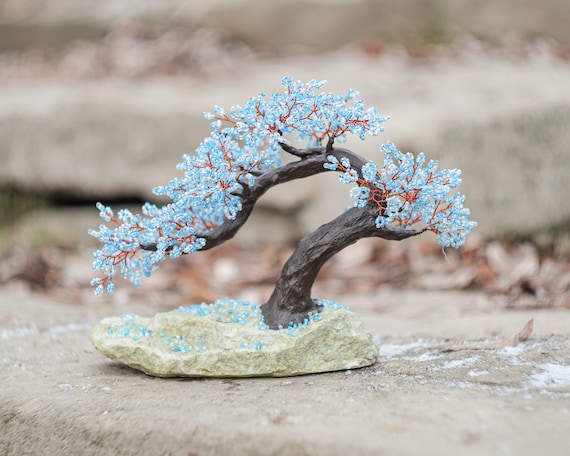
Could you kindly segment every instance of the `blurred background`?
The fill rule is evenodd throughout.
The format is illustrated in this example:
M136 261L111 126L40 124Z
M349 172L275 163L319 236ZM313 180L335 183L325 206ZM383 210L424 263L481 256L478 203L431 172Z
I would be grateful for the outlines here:
M217 104L227 108L261 92L279 91L281 77L328 79L327 91L359 90L367 105L392 116L381 138L347 143L356 153L382 161L378 146L389 139L403 151L424 152L445 167L461 167L466 204L479 225L463 249L442 253L431 234L398 244L366 239L340 253L323 268L317 287L320 295L372 293L391 288L482 290L504 307L570 307L570 5L567 0L397 0L266 0L97 0L0 0L0 285L15 284L71 301L92 302L91 255L98 243L86 233L100 224L95 204L98 200L117 208L155 200L150 190L178 175L175 167L183 153L192 153L209 129L201 114ZM340 213L350 202L347 188L331 173L273 189L261 200L250 222L224 247L165 264L139 291L123 284L111 299L124 302L145 296L165 307L211 300L227 295L264 302L283 264L301 236Z

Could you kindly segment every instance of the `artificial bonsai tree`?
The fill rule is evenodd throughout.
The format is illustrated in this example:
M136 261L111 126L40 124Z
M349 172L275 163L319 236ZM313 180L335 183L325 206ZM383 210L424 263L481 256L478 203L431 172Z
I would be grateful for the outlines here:
M303 238L285 265L270 298L261 308L265 323L272 330L301 322L318 311L318 301L311 298L311 288L322 265L342 249L365 237L376 237L392 240L400 240L429 231L433 232L442 246L460 247L476 223L469 220L469 210L463 207L464 195L448 193L460 185L459 169L438 170L438 161L426 161L425 154L402 153L390 142L380 146L385 158L381 167L349 150L336 145L344 142L348 134L356 135L362 140L380 134L388 117L378 113L376 108L366 108L354 89L339 95L319 91L326 83L313 80L305 84L284 77L282 81L285 91L268 96L261 94L248 100L244 106L234 106L227 113L219 106L203 116L211 121L211 134L199 145L194 155L184 155L184 161L177 166L185 174L154 190L154 194L168 196L173 202L160 208L147 202L142 209L143 215L136 215L123 208L116 214L108 207L98 203L101 218L114 224L114 229L102 224L98 231L91 231L104 245L94 255L94 269L102 270L103 276L92 280L96 294L115 291L114 277L118 274L138 287L143 277L149 277L163 260L216 247L234 236L247 220L259 198L273 186L331 170L340 173L340 182L353 185L350 191L355 205ZM282 164L283 153L295 157L294 161ZM305 147L294 147L293 141L305 141Z

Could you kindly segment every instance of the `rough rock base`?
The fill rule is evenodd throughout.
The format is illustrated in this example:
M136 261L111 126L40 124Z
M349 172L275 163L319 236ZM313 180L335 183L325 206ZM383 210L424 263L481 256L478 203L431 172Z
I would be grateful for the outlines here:
M304 324L278 330L270 330L263 323L259 307L246 302L221 300L214 304L192 306L165 313L156 314L153 318L143 318L132 314L103 319L95 328L91 335L91 343L107 357L153 376L164 377L253 377L264 376L281 377L351 369L372 365L378 359L378 351L370 334L356 315L347 309L335 303L323 302L323 311L307 319Z

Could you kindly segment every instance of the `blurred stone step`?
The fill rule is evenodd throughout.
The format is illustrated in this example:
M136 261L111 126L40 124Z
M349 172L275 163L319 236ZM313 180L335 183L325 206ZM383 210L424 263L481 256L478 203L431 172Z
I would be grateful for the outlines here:
M161 28L176 25L188 27L204 26L224 30L230 39L242 41L257 48L278 51L288 47L330 50L352 43L361 43L371 51L377 50L385 43L401 42L416 47L426 43L431 44L447 43L466 35L478 37L488 43L499 43L513 39L552 39L565 46L570 45L570 9L564 0L546 0L538 3L533 0L511 0L499 2L488 0L473 2L469 0L446 0L427 2L423 0L402 0L395 2L388 0L294 0L268 2L264 0L212 0L205 2L182 0L148 0L143 2L107 0L54 0L47 2L40 0L9 0L0 5L0 21L15 27L32 27L26 36L22 35L14 44L33 41L43 44L32 36L45 38L44 43L61 43L62 32L56 29L68 30L80 23L86 29L107 29L117 24L138 22ZM85 34L76 31L68 38L83 38Z
M202 114L217 104L228 107L242 102L257 93L279 91L281 76L290 75L296 79L330 79L327 90L343 92L350 87L359 89L366 104L392 116L383 135L363 142L353 139L346 145L362 155L381 162L380 144L390 139L403 151L425 152L428 158L440 159L440 167L461 167L467 201L482 234L528 233L570 221L570 206L566 201L570 185L566 175L570 165L568 122L570 118L570 63L556 60L509 61L479 56L414 65L396 53L376 58L345 50L318 56L293 57L251 64L228 75L194 79L100 80L68 83L53 81L5 85L0 91L0 184L45 193L68 194L79 198L103 200L125 197L153 198L151 190L180 174L175 168L183 153L192 153L210 129ZM259 203L297 218L304 230L312 229L340 213L350 202L347 186L341 185L335 175L328 174L272 189ZM293 210L304 204L305 211Z

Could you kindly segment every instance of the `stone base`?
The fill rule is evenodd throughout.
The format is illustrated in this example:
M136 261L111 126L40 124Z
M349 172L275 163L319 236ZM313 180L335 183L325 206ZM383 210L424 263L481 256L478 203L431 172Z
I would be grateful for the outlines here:
M144 372L149 375L161 377L254 377L263 376L282 377L359 368L375 364L379 353L370 335L357 315L336 303L320 301L323 308L321 312L306 319L304 324L278 330L270 330L263 323L259 306L246 302L224 299L210 305L202 304L158 314L151 318L143 318L132 314L103 319L95 328L91 335L91 343L107 357Z

